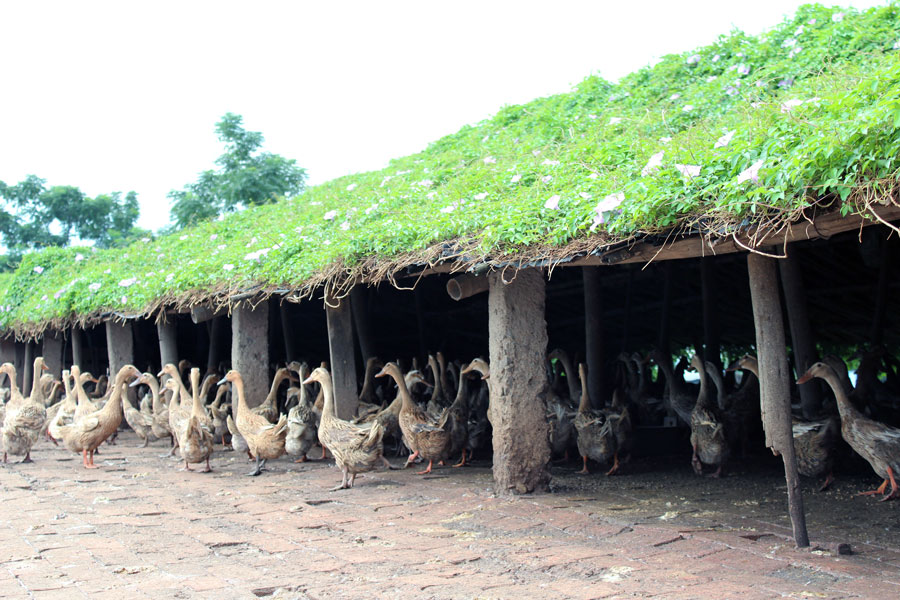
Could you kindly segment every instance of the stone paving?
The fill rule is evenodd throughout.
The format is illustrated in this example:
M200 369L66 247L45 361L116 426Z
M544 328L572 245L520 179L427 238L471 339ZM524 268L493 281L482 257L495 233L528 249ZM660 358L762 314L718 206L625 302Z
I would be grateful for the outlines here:
M85 598L486 598L886 598L900 598L900 551L862 546L857 554L839 557L823 540L815 550L796 551L780 530L697 527L675 521L627 522L613 517L584 500L557 493L515 498L493 497L488 468L438 469L436 476L419 477L410 470L377 472L358 478L354 490L327 491L341 479L331 460L296 464L282 458L259 478L248 478L246 457L217 451L210 474L182 472L175 460L158 457L165 449L160 441L146 449L134 448L137 440L129 431L113 446L103 446L96 471L81 469L80 459L42 440L34 452L35 464L10 464L0 469L0 594L2 598L70 599Z

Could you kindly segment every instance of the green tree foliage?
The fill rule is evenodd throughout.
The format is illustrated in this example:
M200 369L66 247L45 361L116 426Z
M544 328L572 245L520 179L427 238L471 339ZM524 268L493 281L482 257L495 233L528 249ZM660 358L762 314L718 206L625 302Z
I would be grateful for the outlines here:
M3 246L8 255L0 262L7 267L14 265L25 252L42 248L68 246L74 238L94 242L100 249L119 246L134 240L145 231L133 227L140 213L136 192L103 194L93 198L86 196L79 188L72 186L54 186L47 188L45 179L30 175L16 185L8 185L0 180L0 198L3 202L0 212L0 230Z
M173 190L167 195L172 201L171 215L174 227L180 229L244 207L274 202L282 197L298 194L305 188L306 170L296 165L295 160L260 151L264 138L261 133L244 130L242 116L228 112L216 125L217 138L225 144L225 152L215 161L219 168L202 172L196 182L187 185L181 190Z

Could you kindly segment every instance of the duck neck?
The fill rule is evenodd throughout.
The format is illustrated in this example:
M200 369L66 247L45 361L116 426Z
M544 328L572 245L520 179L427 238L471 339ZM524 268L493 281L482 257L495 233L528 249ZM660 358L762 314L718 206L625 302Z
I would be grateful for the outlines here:
M159 385L155 377L149 377L147 383L147 384L151 391L152 403L152 408L155 413L162 408L161 403Z
M432 370L434 381L434 386L431 398L431 401L435 403L439 403L442 395L442 389L441 372L436 362L433 358L429 358L429 366Z
M579 390L572 365L568 355L565 351L559 350L556 354L562 365L570 396L573 399L579 397Z
M719 408L723 410L725 409L725 401L724 382L721 375L717 369L707 371L707 374L712 381L717 391L716 395Z
M323 402L322 417L326 415L330 418L336 418L333 395L333 386L330 375L319 380L321 390L323 397Z
M842 384L836 373L830 367L819 375L831 388L834 394L841 419L855 419L863 416L853 405L850 401Z
M697 400L698 405L704 408L708 408L710 404L709 400L708 379L705 368L701 367L698 370L700 388Z
M414 409L415 405L412 399L411 395L404 379L398 370L391 369L390 374L398 387L398 394L401 399L403 409L410 410Z
M376 365L376 360L373 358L369 358L366 363L366 367L363 385L359 395L359 399L368 401L374 394L373 388L374 386L374 377Z
M107 402L101 410L102 414L108 417L116 418L117 416L120 418L124 415L123 403L125 394L121 393L125 384L120 382L118 377L117 377L111 391L110 397Z
M579 408L579 412L585 413L591 410L591 406L590 399L588 390L586 372L584 368L580 368L579 371L581 378L581 388Z
M238 412L249 411L244 393L244 384L242 378L237 378L232 382L237 396L237 406ZM235 413L235 421L237 418L237 413ZM232 401L234 404L234 399Z
M41 384L40 379L43 362L40 357L35 360L33 365L32 384L30 395L30 400L43 404L43 400L41 392Z
M468 378L465 374L460 374L459 379L459 383L456 397L453 404L459 408L467 409L468 403Z

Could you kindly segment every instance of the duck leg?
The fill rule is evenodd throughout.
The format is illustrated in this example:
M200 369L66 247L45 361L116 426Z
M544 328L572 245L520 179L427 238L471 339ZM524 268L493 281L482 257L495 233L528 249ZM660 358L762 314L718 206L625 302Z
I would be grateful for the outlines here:
M264 460L261 461L257 455L256 461L256 465L255 469L248 474L248 476L257 476L262 473L265 462Z
M341 484L331 489L330 491L335 491L349 488L350 486L348 482L349 476L348 470L345 468L342 469L343 475Z
M82 451L83 457L83 467L89 469L97 468L93 463L93 453L91 453L90 460L88 458L88 453L87 449Z
M618 456L618 450L614 454L614 462L610 470L606 472L606 475L609 476L617 473L620 464Z
M433 462L434 461L430 460L429 461L428 467L424 470L419 472L416 472L416 474L421 475L428 474L432 472L432 468Z
M206 461L206 468L202 471L200 472L207 473L208 473L212 471L211 467L209 463L209 456L207 456Z
M405 468L409 467L412 463L418 456L418 451L416 451L416 452L408 456L407 460L404 466L404 468Z
M3 454L3 459L2 461L4 464L8 462L7 456L7 452L5 450Z
M186 459L185 458L185 462L184 471L192 471L194 470L190 468L188 463Z
M586 455L582 457L583 459L583 468L581 471L577 471L576 474L585 474L585 475L589 474L588 466L588 458Z
M721 477L723 468L721 463L720 465L719 463L717 470L713 473L709 475L709 477L717 479Z
M831 484L834 480L833 474L830 470L823 484L819 489L818 491L821 492L825 491Z
M322 452L322 454L319 460L323 460L327 458L327 450L325 446L323 446L325 445L321 446Z
M889 480L885 479L882 483L877 489L865 492L861 492L857 495L861 496L878 495L884 494Z
M140 448L144 448L148 447L149 441L149 436L144 438L143 443L140 447Z
M881 500L882 502L893 499L900 498L900 489L895 479L894 473L892 467L888 466L887 469L888 476L891 484L891 491L888 495L884 496Z
M465 447L462 451L461 459L460 462L451 466L454 468L465 466L466 466L466 456L467 450Z
M697 449L695 444L693 447L693 452L691 462L694 472L698 475L702 475L702 464L697 454Z
M30 451L29 449L26 453L25 457L19 462L24 463L32 463L33 461L30 457Z
M294 461L294 463L303 463L307 462L308 458L305 453L304 455Z
M400 468L392 464L383 456L381 456L381 460L384 466L391 470L400 470Z

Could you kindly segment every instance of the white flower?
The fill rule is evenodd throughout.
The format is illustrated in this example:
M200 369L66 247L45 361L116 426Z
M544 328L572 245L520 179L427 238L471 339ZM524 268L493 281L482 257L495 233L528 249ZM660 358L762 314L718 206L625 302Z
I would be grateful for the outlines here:
M548 175L543 177L542 177L541 181L546 184L551 182L553 178L552 176Z
M234 268L234 264L228 263L227 263L223 265L223 269L227 271L232 271Z
M244 260L259 260L263 257L266 256L271 249L269 248L264 248L259 250L249 253L244 256Z
M458 204L454 202L454 203L440 209L440 212L444 214L449 214L453 212L458 208Z
M553 195L544 202L544 208L552 210L557 210L559 207L559 202L561 198L560 195Z
M59 298L64 292L64 290L60 289L62 290L58 290L54 295L54 299L59 299Z
M418 185L424 187L430 187L433 185L433 181L428 179L426 179L416 183L416 185Z
M624 193L620 192L618 193L610 194L600 201L594 208L595 212L599 214L601 213L610 211L618 208L625 199Z
M322 217L326 220L330 221L334 219L337 215L337 210L333 209L325 213L326 214Z
M541 151L539 150L533 150L532 152L533 156L537 156L541 154Z
M476 195L472 197L476 200L483 200L489 195L485 192L483 192Z
M556 160L545 159L541 164L547 166L558 166L560 163L560 161Z
M782 48L788 48L792 47L796 45L797 41L795 38L788 38L784 40L784 41L781 45Z
M349 221L343 221L345 222L341 223L340 228L341 230L346 231L350 229L350 225Z
M748 75L751 71L750 67L744 64L742 64L737 67L737 70L738 74L743 75Z
M512 183L516 183L520 181L522 177L521 175L517 174L513 176L510 181Z
M167 283L168 283L172 281L175 277L175 275L174 273L170 273L166 276L165 281Z
M44 301L48 300L48 296L46 294L42 296L41 300Z
M218 234L212 234L209 239L212 241L216 240L218 238Z
M75 261L78 262L82 261L85 258L83 254L79 253L75 255Z
M739 174L737 180L738 183L742 183L749 180L755 183L758 183L758 173L763 164L763 159L760 159Z
M803 48L798 46L794 48L789 52L788 56L789 58L793 58L798 55L802 52Z
M899 40L895 42L892 48L892 49L896 50L900 50L900 40Z
M132 278L127 278L119 281L118 284L121 287L129 287L133 285L137 282L137 278L135 277L130 277Z
M698 63L701 59L701 56L698 54L693 54L687 58L686 63L690 65L690 64L694 64Z
M712 62L717 62L719 61L721 57L719 54L715 54L712 59Z
M672 100L678 100L681 96L681 94L679 93L675 93L671 95L669 99Z
M762 80L758 80L754 83L757 88L761 88L766 86L766 83Z
M377 209L377 203L376 205L372 205L369 207L365 209L364 213L367 215L371 214L373 211Z
M588 175L589 180L590 179L596 179L600 176L597 173L593 172Z
M437 192L436 191L432 191L426 194L426 198L431 199L433 199L436 195Z
M683 105L682 110L684 112L689 112L693 110L694 109L693 105L688 104L684 106Z
M111 269L107 268L104 272L104 274L108 274L107 275L111 274Z
M803 34L805 30L804 25L799 25L801 26L798 26L794 33L795 37Z
M831 18L833 22L838 23L836 22L841 22L844 18L845 14L842 12L838 12L833 14Z
M217 246L217 249L221 251L222 250L223 250L227 247L226 244L221 244Z
M617 117L611 117L609 121L609 125L614 125L619 123L623 120L621 118Z
M357 185L356 183L352 183L346 187L346 191L353 191L355 188L356 190Z
M38 274L42 274L44 270L45 269L41 266L36 266L33 268L33 272Z
M225 216L224 214L220 214L217 218L216 220L221 222L225 220Z
M701 170L701 166L693 165L673 164L673 167L677 169L683 176L688 177L696 177L700 175Z
M590 199L592 196L593 195L587 192L579 192L579 196L584 199Z
M484 164L494 164L498 161L492 156L488 156L483 159Z
M184 241L188 239L188 235L181 235L179 238L180 241Z
M664 144L670 143L672 139L673 138L669 136L666 136L659 138L659 141Z
M120 299L120 301L122 304L126 304L128 300L127 296L123 295Z
M311 206L321 206L323 202L319 201L313 201L308 204Z
M146 243L150 242L151 241L150 238L146 237L142 237L144 238L141 238L141 242Z
M486 134L482 140L482 143L486 143L489 139L490 138L490 134Z
M726 89L726 94L730 96L733 96L739 93L737 87L733 86L728 86Z
M736 130L733 130L726 133L719 138L717 140L714 145L714 148L719 148L727 146L733 138L736 133Z
M664 152L665 151L661 151L651 156L644 168L642 169L641 174L642 176L646 176L651 174L657 171L661 165Z
M711 75L706 78L706 82L709 83L710 83L716 80L718 76L714 75Z

